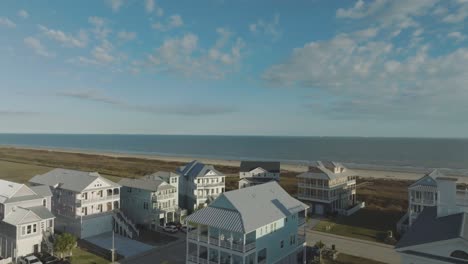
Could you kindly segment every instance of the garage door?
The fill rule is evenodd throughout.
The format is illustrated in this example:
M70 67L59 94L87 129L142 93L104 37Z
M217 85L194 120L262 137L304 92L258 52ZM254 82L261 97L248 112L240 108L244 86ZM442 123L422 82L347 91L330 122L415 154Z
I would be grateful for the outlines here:
M315 214L322 215L324 214L324 206L321 204L316 204L315 207Z

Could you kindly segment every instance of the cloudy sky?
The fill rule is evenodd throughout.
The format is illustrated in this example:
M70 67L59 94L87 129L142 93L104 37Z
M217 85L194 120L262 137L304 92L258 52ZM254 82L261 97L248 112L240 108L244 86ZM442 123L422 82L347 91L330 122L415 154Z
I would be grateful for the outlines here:
M468 0L401 0L317 1L244 0L234 1L213 0L199 1L138 0L66 1L11 1L0 1L0 132L43 133L112 133L335 136L464 137L468 136L468 27Z

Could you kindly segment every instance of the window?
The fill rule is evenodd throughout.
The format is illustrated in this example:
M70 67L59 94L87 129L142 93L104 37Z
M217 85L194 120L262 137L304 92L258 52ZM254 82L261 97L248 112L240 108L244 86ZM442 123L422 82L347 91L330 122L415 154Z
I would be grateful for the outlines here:
M285 241L281 240L280 245L281 248L285 247L284 246L284 242Z
M29 224L27 227L27 234L31 234L32 228L31 224L30 226Z
M46 207L47 207L47 200L45 199L43 199L43 206Z
M37 231L37 224L33 224L33 233L36 233Z

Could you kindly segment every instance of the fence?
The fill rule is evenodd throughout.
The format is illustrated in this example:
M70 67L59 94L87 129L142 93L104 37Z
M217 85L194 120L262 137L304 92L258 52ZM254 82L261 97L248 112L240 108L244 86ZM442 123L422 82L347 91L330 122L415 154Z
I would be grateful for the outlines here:
M348 216L352 215L353 214L359 210L363 208L365 208L365 202L359 202L358 204L351 208L343 212L343 215Z

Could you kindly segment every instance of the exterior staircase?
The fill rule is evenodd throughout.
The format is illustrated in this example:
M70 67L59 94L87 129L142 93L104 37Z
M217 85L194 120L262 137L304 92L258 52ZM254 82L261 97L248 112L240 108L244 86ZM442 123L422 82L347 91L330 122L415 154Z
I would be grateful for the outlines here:
M43 231L42 252L43 251L47 252L53 255L54 251L54 244L55 240L53 231L49 229Z
M120 210L115 210L113 217L114 219L114 227L115 233L134 239L138 237L139 235L139 231L135 224Z

